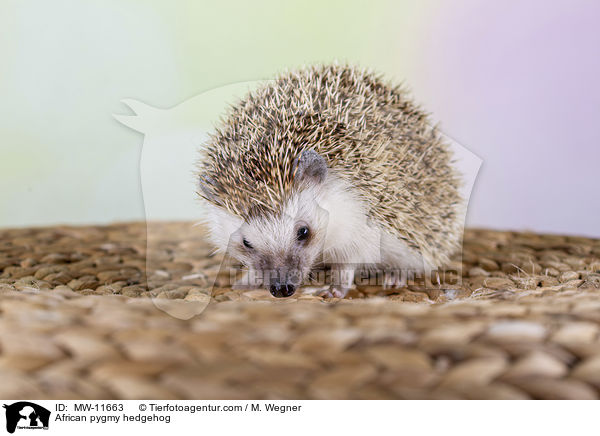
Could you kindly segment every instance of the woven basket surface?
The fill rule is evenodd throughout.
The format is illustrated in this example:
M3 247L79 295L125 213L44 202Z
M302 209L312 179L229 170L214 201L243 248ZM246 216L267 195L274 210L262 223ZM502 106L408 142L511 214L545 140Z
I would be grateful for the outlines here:
M600 239L467 229L462 256L456 258L449 269L463 272L454 285L411 284L404 288L359 287L342 300L300 293L288 299L274 299L264 290L230 290L228 273L221 272L221 259L212 255L201 228L185 223L149 223L129 223L106 226L0 229L0 398L95 399L418 399L422 398L513 399L597 399L600 394ZM203 309L186 321L157 308L179 310L188 306Z

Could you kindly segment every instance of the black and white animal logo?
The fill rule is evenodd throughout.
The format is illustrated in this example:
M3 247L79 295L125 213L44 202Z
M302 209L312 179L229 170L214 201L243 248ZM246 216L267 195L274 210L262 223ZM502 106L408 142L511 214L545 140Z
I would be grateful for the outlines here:
M14 433L16 429L48 429L50 416L51 412L43 407L31 402L22 401L7 405L2 405L6 410L6 429L10 434Z

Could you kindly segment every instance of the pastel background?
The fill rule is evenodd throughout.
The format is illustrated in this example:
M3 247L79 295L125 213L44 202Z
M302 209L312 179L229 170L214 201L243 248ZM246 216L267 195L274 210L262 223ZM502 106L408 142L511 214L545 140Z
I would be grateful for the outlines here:
M600 159L600 52L600 3L596 1L441 1L274 1L230 2L107 0L102 2L3 0L0 4L0 227L70 223L79 224L144 219L140 180L141 135L117 122L111 115L130 113L120 100L130 97L160 108L171 108L209 90L235 83L269 78L285 68L337 59L372 67L390 78L405 83L446 134L481 157L483 164L472 196L467 221L471 226L556 232L600 236L600 194L598 171ZM220 111L221 100L215 98L199 119Z

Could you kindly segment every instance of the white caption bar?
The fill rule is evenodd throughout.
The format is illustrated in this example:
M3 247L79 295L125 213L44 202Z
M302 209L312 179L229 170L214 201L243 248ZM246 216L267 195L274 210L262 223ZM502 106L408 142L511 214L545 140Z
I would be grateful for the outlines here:
M548 435L599 435L598 413L600 403L591 401L398 401L155 401L66 401L4 400L0 434L46 436L55 435L128 435L133 434L156 435L190 434L275 435L279 436L304 435L308 432L318 434L355 434L458 435L462 436L473 435L541 434Z

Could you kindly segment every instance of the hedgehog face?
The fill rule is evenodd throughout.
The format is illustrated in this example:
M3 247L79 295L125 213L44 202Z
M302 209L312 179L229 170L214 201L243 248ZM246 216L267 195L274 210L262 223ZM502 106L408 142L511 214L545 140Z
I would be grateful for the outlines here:
M311 188L294 195L284 206L280 214L253 219L243 223L232 236L228 251L241 262L248 267L250 284L266 287L274 297L290 297L300 285L306 281L311 270L320 258L327 228L327 212L319 208L313 197Z

